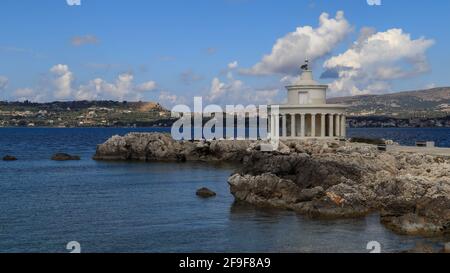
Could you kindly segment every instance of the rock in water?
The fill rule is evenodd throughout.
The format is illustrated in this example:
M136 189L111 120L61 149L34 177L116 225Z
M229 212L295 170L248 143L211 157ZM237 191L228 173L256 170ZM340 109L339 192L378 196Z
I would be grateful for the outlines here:
M216 196L216 193L207 188L202 188L198 190L197 189L196 195L203 198L208 198Z
M360 217L372 212L381 212L381 222L394 231L405 234L436 235L450 234L450 157L434 156L416 153L407 153L391 151L381 153L374 144L384 143L380 141L368 141L360 139L356 142L327 140L299 140L282 142L277 150L270 149L265 152L263 148L268 143L263 141L174 141L169 134L149 133L131 133L124 136L115 136L98 146L94 159L103 160L178 161L228 162L239 163L240 167L229 179L230 189L236 200L259 206L267 206L293 210L311 217L341 218L346 217ZM214 196L208 189L197 192L199 196L209 197Z
M7 155L3 157L3 161L15 161L18 159L16 157L8 155Z
M324 143L309 141L299 142L287 144L291 149L290 154L253 152L244 158L240 170L229 178L230 190L236 200L259 206L268 206L293 210L311 217L329 218L360 217L374 211L381 211L381 223L399 234L439 236L450 233L450 166L448 158L420 154L391 152L381 153L372 145L353 143L338 144L328 143L326 148Z
M188 161L202 161L207 162L216 161L225 162L238 162L242 160L244 156L248 154L247 150L252 141L206 141L201 142L185 141L175 141L169 134L155 133L130 133L124 136L113 136L104 143L97 146L96 153L93 158L95 160L134 160L150 162L155 161L181 162Z
M450 243L446 243L444 246L444 248L443 252L446 253L450 253Z
M79 156L75 156L64 153L58 153L54 155L53 155L51 159L55 161L67 161L76 160L80 160L80 158Z

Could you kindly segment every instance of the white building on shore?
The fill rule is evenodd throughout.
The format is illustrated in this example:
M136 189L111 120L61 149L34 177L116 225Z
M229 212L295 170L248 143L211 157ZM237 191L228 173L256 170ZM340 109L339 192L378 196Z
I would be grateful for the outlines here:
M346 138L346 105L330 104L326 104L326 94L328 86L317 83L313 78L313 74L309 67L307 60L302 67L302 73L298 81L291 85L286 87L288 91L287 103L282 105L273 105L269 106L269 135L271 138L290 139L319 138ZM279 112L276 108L279 107Z

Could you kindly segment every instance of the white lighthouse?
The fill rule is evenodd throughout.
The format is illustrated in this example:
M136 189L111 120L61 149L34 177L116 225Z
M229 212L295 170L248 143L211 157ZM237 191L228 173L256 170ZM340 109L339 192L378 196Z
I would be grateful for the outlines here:
M320 138L346 138L346 105L330 104L326 104L326 93L329 86L319 84L314 80L312 71L310 69L307 59L302 67L302 72L299 79L291 85L287 86L287 103L282 105L270 105L269 128L269 134L272 138L289 139Z

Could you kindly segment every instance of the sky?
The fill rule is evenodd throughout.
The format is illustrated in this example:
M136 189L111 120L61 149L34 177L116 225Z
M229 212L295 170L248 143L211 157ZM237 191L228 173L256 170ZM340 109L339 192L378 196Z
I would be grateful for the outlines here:
M286 95L285 86L294 82L305 59L310 59L316 80L329 85L329 97L369 94L378 94L445 86L450 86L449 15L450 1L380 0L380 5L369 5L367 0L170 0L159 1L137 0L80 0L80 5L68 5L77 0L2 0L0 4L0 100L17 101L28 100L37 102L79 100L157 101L168 107L178 104L193 104L193 96L202 96L206 103L223 105L241 103L245 104L282 103Z

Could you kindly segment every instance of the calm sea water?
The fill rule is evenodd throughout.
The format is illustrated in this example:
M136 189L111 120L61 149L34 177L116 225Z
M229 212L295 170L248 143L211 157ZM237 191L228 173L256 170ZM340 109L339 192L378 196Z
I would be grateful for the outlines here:
M398 252L413 247L420 238L395 235L381 226L377 214L363 219L323 221L306 219L292 212L262 209L235 204L226 182L234 167L225 165L217 166L202 164L99 162L91 160L97 144L101 143L114 134L124 134L131 131L167 131L162 129L39 129L1 128L0 133L0 156L10 154L20 158L15 162L0 162L0 252L67 252L65 246L70 241L79 241L83 252L367 252L366 246L369 241L380 241L385 252ZM433 140L443 146L449 146L449 129L352 129L349 135L390 138L405 143L410 143L417 138ZM82 156L82 161L55 162L48 159L56 152L65 152ZM195 191L204 185L219 193L216 198L204 200L196 197Z

